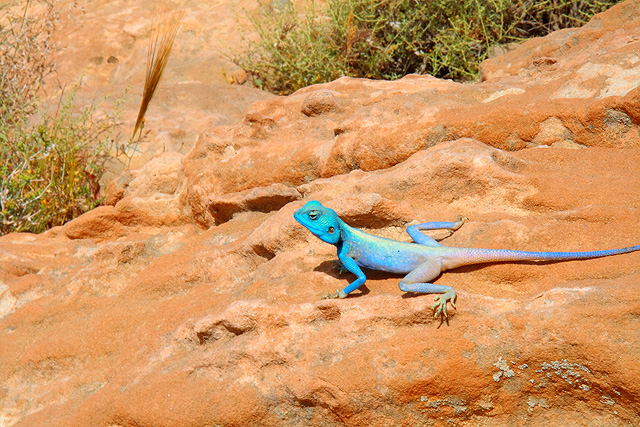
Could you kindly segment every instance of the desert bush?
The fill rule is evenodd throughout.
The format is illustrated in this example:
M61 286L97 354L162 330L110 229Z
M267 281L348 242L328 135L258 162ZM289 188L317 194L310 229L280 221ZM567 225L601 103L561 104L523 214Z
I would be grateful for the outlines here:
M62 98L56 114L38 113L37 124L7 130L0 127L0 216L0 234L23 231L41 232L56 225L60 225L99 205L102 200L100 181L106 169L106 161L113 158L118 149L114 135L119 109L99 119L94 118L98 105L93 105L76 112L74 106L76 86L70 93ZM8 132L10 137L4 138Z
M278 94L287 94L307 85L330 81L342 76L360 77L378 79L395 79L410 73L430 74L439 77L462 81L475 79L478 75L479 65L487 56L489 49L494 45L521 41L527 38L545 35L554 30L582 25L595 14L608 8L619 1L595 0L572 1L562 0L525 1L503 0L327 0L323 8L312 5L301 15L292 3L276 8L271 5L263 5L258 13L248 16L258 38L245 37L247 50L233 59L247 71L257 86Z
M118 146L114 137L119 108L115 107L114 112L97 117L97 104L78 109L73 103L79 84L61 97L55 113L48 111L38 97L43 80L54 69L51 55L55 48L50 40L58 18L51 3L39 13L30 13L28 2L19 14L10 8L1 9L0 22L0 235L19 231L40 232L61 224L101 203L100 182L107 161L127 150L128 145Z

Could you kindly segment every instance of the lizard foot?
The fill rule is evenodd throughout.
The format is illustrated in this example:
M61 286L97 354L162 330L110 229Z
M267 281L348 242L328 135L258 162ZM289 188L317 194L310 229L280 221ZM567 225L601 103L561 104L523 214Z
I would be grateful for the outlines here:
M456 294L454 290L450 290L438 296L435 299L435 303L431 306L434 311L434 319L441 315L444 319L448 318L447 309L447 302L449 301L454 309L456 308L455 304Z
M467 217L460 215L458 215L455 222L453 227L447 229L447 230L449 234L445 237L443 238L447 238L453 235L455 231L456 231L462 227L462 226L468 219ZM444 239L440 239L438 240L442 240Z
M458 215L455 222L458 223L455 227L450 230L454 231L458 230L467 220L468 222L468 218L462 215Z
M322 296L322 299L341 299L346 298L347 294L343 291L341 290L337 290L336 293L326 294Z

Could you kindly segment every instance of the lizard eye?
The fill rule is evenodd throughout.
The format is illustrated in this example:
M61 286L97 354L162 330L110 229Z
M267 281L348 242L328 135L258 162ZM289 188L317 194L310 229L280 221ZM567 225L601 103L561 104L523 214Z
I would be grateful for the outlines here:
M319 212L313 211L308 214L308 215L311 220L315 220L317 219L319 214L317 213Z
M329 233L332 234L335 232L335 228L333 227L329 227L328 230Z

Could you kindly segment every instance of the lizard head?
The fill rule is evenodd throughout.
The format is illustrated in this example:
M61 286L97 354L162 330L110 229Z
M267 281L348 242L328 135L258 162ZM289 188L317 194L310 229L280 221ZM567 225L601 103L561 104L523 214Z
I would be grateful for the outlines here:
M336 245L340 240L342 228L342 222L334 210L323 206L319 201L310 201L294 213L294 218L320 239L328 243Z

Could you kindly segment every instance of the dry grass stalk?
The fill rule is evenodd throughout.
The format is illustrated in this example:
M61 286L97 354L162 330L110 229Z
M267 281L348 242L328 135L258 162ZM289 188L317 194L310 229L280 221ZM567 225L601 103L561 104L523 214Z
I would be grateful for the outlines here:
M145 115L149 104L155 92L166 65L174 43L175 38L181 22L184 15L184 11L179 11L172 14L162 12L158 18L157 14L154 24L154 32L149 45L146 68L146 74L142 99L138 114L132 135L132 141L138 129L142 130Z

